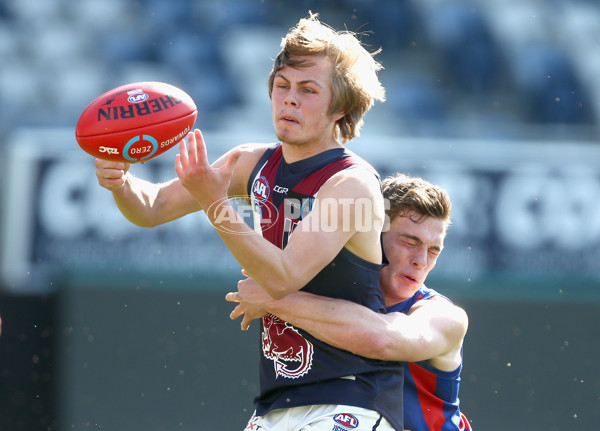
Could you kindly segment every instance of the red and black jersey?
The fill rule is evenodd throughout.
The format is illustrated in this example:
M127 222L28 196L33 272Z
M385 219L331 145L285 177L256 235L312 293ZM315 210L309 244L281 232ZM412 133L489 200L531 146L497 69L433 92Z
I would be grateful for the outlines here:
M367 359L323 343L304 331L272 315L266 315L261 322L260 392L255 400L257 415L263 415L273 409L322 404L347 405L366 408L380 412L397 430L402 430L402 395L403 369L400 363ZM289 236L297 224L309 213L322 185L336 173L346 169L366 169L378 177L377 172L368 163L344 148L331 149L309 158L289 164L283 158L281 143L268 149L256 166L249 180L248 189L255 215L254 228L269 241L281 248L285 248ZM325 296L353 301L378 312L385 312L384 298L378 283L382 265L366 261L344 248L301 290Z

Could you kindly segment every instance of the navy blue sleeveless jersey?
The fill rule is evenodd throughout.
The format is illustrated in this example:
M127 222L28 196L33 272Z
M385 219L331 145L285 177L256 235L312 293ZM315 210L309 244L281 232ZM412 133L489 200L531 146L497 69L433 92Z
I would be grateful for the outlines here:
M350 405L378 411L398 430L402 430L402 395L403 369L401 363L374 360L361 357L319 341L306 332L272 315L266 315L261 322L260 390L255 400L257 415L263 415L274 409L321 404ZM345 169L367 169L377 176L377 172L362 159L343 148L329 150L304 160L289 164L283 159L281 144L276 144L268 149L256 166L250 178L248 186L255 215L255 229L273 244L284 248L293 229L309 212L320 188L333 174ZM358 303L378 312L385 312L384 298L379 286L379 278L382 265L365 261L344 248L333 260L301 290L334 298L341 298Z
M458 394L462 364L456 369L448 372L437 369L426 361L419 362L404 362L405 374L403 402L404 406L404 428L411 431L462 431L471 430L470 424L460 410ZM422 286L411 298L388 308L388 312L400 312L407 314L413 305L422 300L426 300L436 296L449 300L432 289Z

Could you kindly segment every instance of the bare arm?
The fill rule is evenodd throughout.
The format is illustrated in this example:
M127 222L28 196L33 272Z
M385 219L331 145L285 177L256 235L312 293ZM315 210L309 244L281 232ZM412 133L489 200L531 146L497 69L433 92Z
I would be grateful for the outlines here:
M130 164L95 159L95 163L97 176L99 184L112 192L114 200L122 214L131 222L141 227L153 227L173 220L202 209L201 205L188 191L177 178L163 184L155 184L136 177L129 172ZM223 166L232 153L240 152L239 160L232 175L232 179L228 192L230 196L237 196L246 195L246 186L250 171L269 145L263 144L240 146L225 154L212 164L215 168Z
M427 360L440 369L453 370L461 360L455 357L459 353L468 323L466 312L444 300L431 299L424 302L408 315L401 313L380 314L358 304L343 300L328 298L304 292L295 292L280 300L273 300L265 296L255 282L249 279L238 283L238 292L227 294L227 300L240 303L229 316L234 319L245 313L242 328L247 327L251 320L267 313L273 314L290 323L306 330L317 338L327 343L359 355L376 359L414 362Z
M345 220L343 205L339 202L354 202L358 197L367 195L370 191L365 185L355 178L344 175L340 175L322 188L310 214L299 223L284 250L266 241L260 236L238 221L233 223L228 219L218 219L209 214L211 220L225 243L243 268L274 298L280 298L303 287L337 255L341 249L345 246L359 256L366 248L377 252L368 256L367 260L380 261L379 234L370 235L361 234L361 239L357 238L357 230L352 216ZM325 228L322 222L326 218L335 229ZM347 212L354 212L351 205ZM367 246L368 240L373 242Z
M181 147L176 166L179 177L183 184L204 208L209 208L207 215L224 242L242 267L274 298L280 298L304 286L346 246L362 258L375 262L381 262L380 235L384 211L379 183L374 176L361 169L349 169L332 176L321 189L311 212L296 228L284 250L270 243L248 227L236 213L230 203L223 198L227 183L227 169L212 169L205 160L206 152L201 135L196 135L195 143L189 138L190 148ZM373 226L360 233L355 222L355 204L366 200L372 202L367 218Z

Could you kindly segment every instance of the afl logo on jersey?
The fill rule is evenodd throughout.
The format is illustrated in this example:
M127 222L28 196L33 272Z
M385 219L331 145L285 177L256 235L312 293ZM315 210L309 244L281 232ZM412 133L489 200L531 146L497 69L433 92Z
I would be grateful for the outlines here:
M354 429L358 427L359 421L354 415L346 413L339 413L334 416L333 420L338 424L344 427L344 429ZM339 429L337 426L333 429Z
M269 184L267 180L263 175L254 181L252 188L252 192L254 197L257 201L262 203L266 201L270 194L270 189Z

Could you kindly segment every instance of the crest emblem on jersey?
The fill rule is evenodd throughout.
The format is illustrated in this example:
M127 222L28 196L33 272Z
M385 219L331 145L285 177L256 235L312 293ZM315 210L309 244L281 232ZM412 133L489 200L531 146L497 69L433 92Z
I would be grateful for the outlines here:
M313 356L313 345L307 340L291 325L275 316L269 314L263 317L262 348L264 357L273 360L276 377L298 378L307 373L311 369Z
M354 415L347 413L338 413L332 418L336 423L342 426L344 430L349 429L353 429L357 428L359 423L358 419ZM333 430L341 430L342 428L336 426Z
M270 194L270 188L269 184L267 180L263 175L255 180L252 186L252 191L253 195L257 202L264 203L268 198Z

